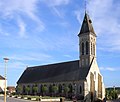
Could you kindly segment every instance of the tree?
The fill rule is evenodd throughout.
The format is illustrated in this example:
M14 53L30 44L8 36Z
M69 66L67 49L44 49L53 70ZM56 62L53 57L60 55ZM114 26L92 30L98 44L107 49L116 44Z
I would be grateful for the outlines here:
M20 94L22 90L22 86L20 85L18 85L16 89L17 89L17 93Z
M70 89L69 87L65 85L64 87L64 91L66 95L67 97L68 95L68 91L69 93Z
M36 94L37 94L38 90L38 88L36 84L34 87L33 85L33 93Z
M106 90L106 98L109 99L117 99L118 98L117 91L118 90L109 89L111 90Z
M58 86L54 86L56 85L52 86L52 92L56 93L55 94L55 96L58 90Z
M46 85L45 85L43 86L42 87L42 91L44 95L48 90L48 89Z
M25 91L27 94L28 95L30 91L30 86L26 86L25 89Z
M117 99L118 97L117 92L118 91L114 90L112 92L112 99Z

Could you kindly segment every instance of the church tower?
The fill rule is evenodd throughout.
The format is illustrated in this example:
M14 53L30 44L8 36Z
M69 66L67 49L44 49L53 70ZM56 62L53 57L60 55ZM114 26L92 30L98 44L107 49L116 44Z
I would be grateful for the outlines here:
M93 59L96 58L96 35L93 28L91 19L90 18L88 14L87 13L86 11L85 14L82 25L81 29L78 35L79 37L79 49L80 55L79 53L80 60L80 64L79 62L80 67L84 67L82 68L86 67L89 67Z

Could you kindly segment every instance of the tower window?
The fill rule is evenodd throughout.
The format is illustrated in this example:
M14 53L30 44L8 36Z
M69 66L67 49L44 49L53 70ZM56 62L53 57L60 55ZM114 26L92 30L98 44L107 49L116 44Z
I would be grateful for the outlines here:
M82 43L82 55L84 55L84 43Z
M82 66L84 66L84 59L82 59Z
M93 53L95 56L95 45L93 43Z
M93 53L92 42L91 45L91 56Z
M86 56L89 52L89 44L90 43L86 42Z

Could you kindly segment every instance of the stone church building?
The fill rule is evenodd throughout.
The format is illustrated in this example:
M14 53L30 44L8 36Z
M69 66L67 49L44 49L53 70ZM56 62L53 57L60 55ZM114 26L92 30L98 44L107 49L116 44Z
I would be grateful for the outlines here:
M85 14L82 25L80 31L78 35L79 39L79 57L80 59L72 61L65 62L52 64L39 66L28 67L23 73L19 79L17 83L17 87L22 87L22 89L20 90L16 90L22 94L26 94L26 87L29 87L30 89L28 93L28 94L32 94L33 92L33 87L36 86L37 88L37 94L42 95L44 90L45 95L52 95L54 90L55 92L55 94L59 96L72 96L74 95L79 98L82 99L87 100L85 101L90 102L90 100L103 99L105 95L105 90L103 81L103 77L101 74L97 64L96 57L96 35L92 25L92 22L88 14L85 11ZM53 91L53 89L52 86L56 86Z

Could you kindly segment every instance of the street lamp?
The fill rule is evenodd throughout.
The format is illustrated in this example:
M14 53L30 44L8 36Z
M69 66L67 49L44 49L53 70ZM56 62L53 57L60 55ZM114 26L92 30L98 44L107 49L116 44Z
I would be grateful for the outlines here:
M6 102L6 78L7 80L6 75L7 67L7 63L9 59L7 58L3 58L3 59L5 63L5 70L4 74L5 80L4 93L4 102Z

